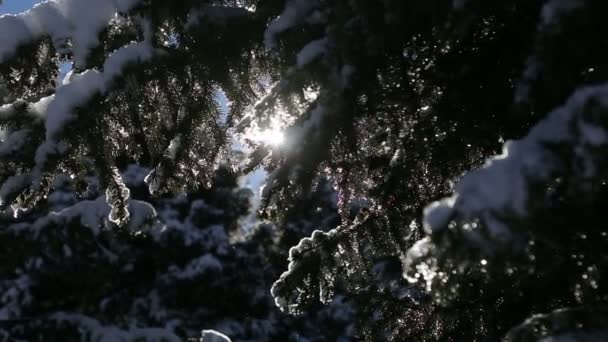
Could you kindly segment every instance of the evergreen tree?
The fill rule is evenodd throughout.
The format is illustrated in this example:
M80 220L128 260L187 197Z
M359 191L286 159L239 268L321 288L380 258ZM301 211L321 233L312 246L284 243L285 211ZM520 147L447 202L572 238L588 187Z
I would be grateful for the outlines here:
M351 305L342 298L329 307L319 307L305 317L295 318L282 313L276 307L268 289L281 268L273 267L271 260L276 259L275 232L269 225L261 226L248 236L237 239L236 224L248 213L250 190L237 188L236 174L220 168L214 177L213 187L208 190L156 199L149 196L144 179L150 169L131 164L122 175L134 198L147 199L150 203L132 199L129 204L130 220L126 230L121 230L107 218L111 210L104 197L91 191L92 200L79 197L74 191L72 179L60 174L48 199L40 203L41 213L33 213L27 218L4 218L0 241L4 254L0 278L0 285L3 295L0 299L0 334L3 340L114 340L118 341L153 340L183 340L189 337L199 337L201 328L213 328L226 334L236 341L282 341L306 339L312 341L349 340L353 333ZM97 178L90 177L94 189Z
M107 242L124 235L144 245L124 247L124 253L143 253L154 266L139 272L155 281L177 280L196 259L199 272L219 272L211 251L200 250L175 265L161 259L177 250L187 256L187 248L133 233L143 231L152 207L129 199L134 194L119 171L134 161L152 168L145 178L149 193L154 196L209 189L219 166L242 167L245 173L262 166L270 173L263 192L262 214L279 230L273 260L284 256L283 244L297 244L290 250L287 268L271 288L276 303L284 312L312 317L307 311L345 296L355 305L361 340L537 340L546 338L605 339L604 240L601 211L605 202L606 82L605 0L429 1L220 0L196 1L124 0L48 1L21 15L0 17L0 82L3 98L0 119L5 135L0 150L0 203L25 220L54 206L71 205L65 214L78 221L65 240L76 239L95 211L108 219ZM180 281L164 287L175 308L207 318L201 308L212 308L214 296L180 291ZM45 303L16 297L30 282L15 275L7 285L5 309L16 317ZM180 203L177 195L174 217L159 217L166 222L196 221L206 227L214 223L213 209L197 219L194 197ZM319 215L306 203L329 184L336 190L336 218L322 213L334 204L325 201ZM241 202L221 201L223 231L237 229ZM252 150L241 164L231 151L233 133L245 137ZM99 210L70 214L92 190L106 195L91 200ZM272 226L262 226L249 248L271 245ZM281 144L258 138L261 134L281 130L285 139ZM55 193L67 185L63 173L76 182L74 196ZM231 104L227 115L220 109L217 96L223 90ZM164 252L160 261L145 253L147 243ZM104 254L105 245L91 244L82 252ZM61 64L73 63L67 77L58 77ZM250 332L230 331L238 337L263 338ZM153 311L154 300L143 298L145 311ZM235 281L257 281L244 272ZM137 312L128 312L123 320L140 319ZM160 324L160 318L140 318L148 324ZM93 173L99 184L84 186ZM195 324L179 323L186 334ZM245 291L247 301L255 301L255 293ZM173 275L151 271L169 268ZM217 252L226 261L237 257ZM35 230L45 231L42 219ZM11 232L6 243L18 239ZM9 272L19 265L7 263ZM61 203L44 203L53 197Z
M599 34L605 22L598 16L607 4L599 1L517 1L513 2L453 1L316 2L288 0L281 16L269 24L265 42L295 64L257 107L257 120L270 119L278 103L288 108L287 148L271 155L273 171L267 201L279 203L306 189L319 172L331 174L339 191L342 212L348 212L350 202L364 198L367 208L329 233L316 232L291 251L289 268L273 286L273 294L284 311L298 313L314 298L329 302L334 284L345 280L358 305L366 340L495 340L504 337L509 340L534 340L549 337L570 337L574 339L602 339L602 313L605 293L601 285L603 242L600 211L604 196L602 147L606 140L601 117L606 47ZM522 139L505 145L502 156L480 165L508 139ZM306 102L311 88L315 97L296 108L293 97ZM427 204L452 192L456 194L424 209ZM465 177L460 175L472 168L481 168ZM544 314L543 318L524 321L535 314Z

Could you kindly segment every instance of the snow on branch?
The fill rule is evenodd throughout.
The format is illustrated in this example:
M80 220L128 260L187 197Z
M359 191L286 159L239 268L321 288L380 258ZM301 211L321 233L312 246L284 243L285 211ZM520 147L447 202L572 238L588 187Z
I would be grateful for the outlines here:
M79 326L83 340L98 341L114 341L121 342L146 340L144 341L163 341L176 342L181 340L177 335L162 328L142 328L132 327L127 330L120 329L119 327L111 325L104 325L96 319L81 314L71 313L59 312L51 316L51 319L61 323Z
M309 42L297 55L297 67L301 68L309 64L316 59L325 54L327 49L328 40L326 37L320 39Z
M356 291L359 287L360 281L369 275L364 269L366 261L363 259L371 255L364 256L361 249L363 247L352 239L356 233L370 230L369 224L374 221L375 215L368 215L354 224L339 226L326 232L319 230L312 232L311 236L300 240L298 244L289 250L288 268L272 286L271 293L275 301L275 305L283 312L295 315L301 314L306 306L317 300L324 304L328 304L334 300L336 285L341 279L350 284L349 289ZM378 251L378 256L383 252Z
M412 282L424 280L428 289L441 278L455 272L456 265L461 265L473 261L484 266L489 258L507 253L523 253L531 237L550 240L555 231L541 232L520 224L550 213L553 207L548 195L556 185L565 184L561 196L582 201L582 196L593 196L593 186L601 182L606 172L607 161L604 152L608 144L608 126L605 117L608 106L608 84L586 88L576 91L564 105L550 113L546 118L533 127L527 136L519 140L506 142L502 154L487 161L483 167L464 176L455 187L453 196L430 204L424 211L423 223L425 231L429 236L419 241L409 250L404 262L405 277ZM473 251L480 260L470 260Z
M535 340L540 341L604 341L608 336L608 330L605 325L607 317L606 311L601 309L591 310L580 308L561 308L546 314L537 314L527 319L521 324L511 329L504 339L507 342L518 342Z
M19 47L46 36L50 37L56 49L61 52L69 52L68 43L70 41L71 49L76 67L82 69L86 68L86 63L89 52L99 44L98 35L118 12L126 12L133 8L141 0L49 0L36 5L31 9L18 15L5 15L0 17L0 63L4 62L13 56Z
M4 124L5 123L13 121L19 116L28 118L32 120L37 120L43 118L43 112L47 107L49 103L53 98L53 96L46 96L48 97L41 98L38 102L29 104L23 100L19 100L13 103L0 106L0 123Z
M203 330L201 334L202 335L201 340L203 342L231 342L231 339L227 336L226 335L214 330Z
M13 279L6 279L0 280L0 290L2 294L0 296L0 321L10 320L20 316L22 313L21 304L32 302L32 296L30 292L33 282L30 276L25 274L23 274Z
M317 1L311 0L292 0L287 2L286 7L279 17L274 20L269 24L267 29L264 34L264 43L268 49L276 48L277 44L276 37L281 33L305 21L312 9L317 5Z
M29 229L35 234L51 224L65 225L71 221L78 219L83 227L87 227L95 234L100 234L100 228L105 226L112 209L108 203L105 196L101 196L94 200L84 200L74 205L57 212L52 212L48 215L40 218L30 225L20 223L9 226L9 228L14 230ZM146 222L151 222L158 216L155 210L149 203L131 199L128 204L128 208L130 215L130 219L128 223L128 228L133 229L141 229Z
M300 278L309 278L311 273L316 273L322 260L331 258L330 254L333 252L333 248L327 245L334 245L329 241L334 239L339 230L335 229L327 233L317 230L312 233L311 237L301 239L297 246L292 247L289 252L289 263L288 268L273 285L271 289L271 293L275 300L275 304L284 312L295 314L301 312L299 307L305 299L304 297L312 295L301 291L299 286L294 286L293 282L300 282ZM309 279L303 283L314 283L316 279ZM323 296L321 293L321 297L326 297L328 302L332 296ZM319 290L323 291L325 289L321 286ZM293 291L295 287L297 291Z
M96 95L103 95L109 91L113 82L121 75L123 69L131 63L146 61L154 56L154 50L149 42L141 42L128 45L112 53L104 64L104 71L88 70L81 74L73 74L69 83L59 88L51 101L49 101L44 112L46 135L46 141L37 149L35 159L36 165L32 173L33 177L32 182L35 187L45 169L49 156L66 153L67 147L61 143L61 137L67 125L76 119L75 109L87 103Z
M67 83L58 88L54 94L26 107L30 116L44 120L46 135L45 141L37 148L35 155L35 164L31 171L11 176L5 180L0 188L0 204L4 205L12 201L15 194L24 191L30 184L34 192L40 189L44 174L47 170L49 159L64 155L70 147L63 139L66 127L77 119L76 110L90 102L95 96L104 95L110 92L115 81L120 78L125 68L133 63L139 63L151 59L157 51L153 48L148 38L145 42L132 43L117 50L110 55L104 63L102 71L92 69L81 73L73 73ZM0 120L4 119L9 120L24 111L17 108L23 105L13 105L0 106ZM14 140L18 139L22 141L27 138L22 131L21 135L8 137Z
M480 169L467 174L455 187L455 194L451 197L432 204L426 208L424 215L424 227L427 233L432 234L440 233L446 229L450 221L456 217L466 220L480 218L487 224L489 229L495 228L497 234L501 231L500 226L493 224L493 219L497 219L496 214L510 212L523 217L527 215L529 196L528 190L533 182L548 182L562 171L564 162L551 146L557 144L568 144L574 147L576 162L583 166L579 171L583 178L592 178L596 173L592 152L596 148L608 145L608 127L603 127L599 118L590 117L593 111L589 109L589 104L595 101L602 107L608 107L608 85L581 89L576 92L564 106L551 113L547 118L536 125L526 137L520 140L507 142L504 147L503 154L491 159Z
M585 1L581 0L551 0L546 3L543 7L541 13L542 21L543 25L548 25L554 23L559 17L561 15L575 9L579 8L583 6Z

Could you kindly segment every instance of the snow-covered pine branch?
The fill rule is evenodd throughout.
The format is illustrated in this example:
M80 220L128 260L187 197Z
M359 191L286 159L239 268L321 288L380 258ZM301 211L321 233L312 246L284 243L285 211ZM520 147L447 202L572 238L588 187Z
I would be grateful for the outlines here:
M90 52L100 44L98 37L102 30L105 30L112 20L119 12L126 13L138 4L141 0L93 0L89 1L71 0L48 0L36 5L31 9L17 15L5 15L0 18L0 63L5 62L15 55L17 48L29 44L48 36L59 53L65 54L69 53L73 54L75 66L82 71L88 68L87 62Z
M481 271L483 282L494 282L501 278L491 267L497 262L508 269L506 277L532 273L538 267L537 262L548 257L547 252L567 256L574 252L563 244L564 234L585 239L598 233L592 222L599 219L602 213L582 211L583 218L576 216L582 206L593 208L602 201L601 193L608 170L608 161L603 151L608 145L608 127L604 118L608 110L608 84L578 89L562 107L555 110L533 128L525 138L506 143L502 154L488 160L484 166L464 176L455 186L453 196L431 204L424 210L424 230L428 236L415 243L404 259L404 275L412 282L421 281L442 300L456 297L461 277L477 277L472 275ZM576 222L591 222L575 230L567 225ZM582 269L584 281L593 281L586 274ZM566 220L562 215L565 211L573 215ZM595 267L593 260L588 260L590 269ZM562 264L552 267L567 267ZM590 249L583 254L594 252Z
M230 163L229 141L217 102L211 96L221 87L228 94L238 96L242 111L250 99L236 94L243 84L236 84L231 72L241 69L240 78L246 82L257 79L256 71L239 59L263 45L250 39L231 45L231 58L208 55L214 45L229 46L228 42L202 39L207 24L229 33L228 21L255 28L263 25L248 9L217 4L199 5L187 2L174 8L178 12L155 11L159 5L130 0L97 0L90 2L75 0L59 0L40 3L30 10L17 15L7 15L0 18L0 40L4 42L0 55L0 84L7 93L0 108L0 123L7 129L3 145L6 166L0 176L0 201L4 207L11 205L17 211L28 211L49 191L55 171L83 176L80 170L90 168L91 162L101 175L102 187L111 188L107 199L112 199L117 221L123 222L128 217L124 199L117 202L115 194L127 194L116 189L121 180L113 175L118 156L157 164L149 176L151 191L155 193L186 189L188 185L207 186L220 161ZM72 70L65 75L57 75L60 65L67 62L72 63ZM28 55L29 50L37 52L41 57L32 61ZM185 178L191 181L182 184L176 180ZM235 111L229 115L239 117L239 113ZM77 160L85 154L87 161Z

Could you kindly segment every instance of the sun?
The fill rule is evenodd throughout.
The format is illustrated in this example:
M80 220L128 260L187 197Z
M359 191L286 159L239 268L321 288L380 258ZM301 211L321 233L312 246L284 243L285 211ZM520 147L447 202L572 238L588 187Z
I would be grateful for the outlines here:
M260 127L256 125L250 129L245 133L244 137L256 143L267 145L275 147L282 145L285 141L285 135L280 123L278 119L271 119L269 127Z
M267 129L259 132L254 135L253 140L257 140L259 142L268 145L277 146L282 145L285 139L284 134L280 129L270 128L272 129Z

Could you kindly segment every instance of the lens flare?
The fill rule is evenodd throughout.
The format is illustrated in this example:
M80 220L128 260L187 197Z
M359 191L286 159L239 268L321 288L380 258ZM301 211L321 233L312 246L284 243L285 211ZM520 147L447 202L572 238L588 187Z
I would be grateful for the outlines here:
M256 126L252 127L249 131L245 133L244 137L256 143L273 146L279 146L283 144L285 140L285 135L281 126L278 120L272 119L268 127L262 127Z

